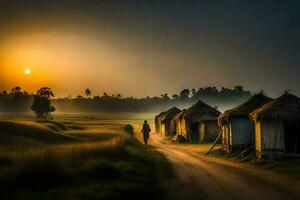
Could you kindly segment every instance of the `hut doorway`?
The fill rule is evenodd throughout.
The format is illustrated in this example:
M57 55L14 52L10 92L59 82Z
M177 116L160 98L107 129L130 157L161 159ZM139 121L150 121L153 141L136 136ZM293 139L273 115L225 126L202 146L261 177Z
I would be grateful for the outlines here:
M299 127L298 123L294 123L289 121L285 121L284 124L284 132L285 148L286 152L293 153L300 153L300 135L299 137L300 129L300 125Z
M219 127L217 121L208 121L206 122L205 123L205 142L214 142L218 136L220 129L219 131ZM219 140L218 143L222 141L220 140Z
M177 134L177 129L176 124L173 123L172 125L173 129L172 131L174 136Z
M191 142L194 143L199 143L199 129L198 125L200 124L197 123L195 123L191 125Z

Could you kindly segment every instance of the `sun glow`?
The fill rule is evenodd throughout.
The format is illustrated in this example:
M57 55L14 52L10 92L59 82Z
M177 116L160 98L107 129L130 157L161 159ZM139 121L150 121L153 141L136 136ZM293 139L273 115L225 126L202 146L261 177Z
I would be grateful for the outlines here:
M24 73L25 71L25 75L30 75L31 74L31 70L29 69L25 69Z

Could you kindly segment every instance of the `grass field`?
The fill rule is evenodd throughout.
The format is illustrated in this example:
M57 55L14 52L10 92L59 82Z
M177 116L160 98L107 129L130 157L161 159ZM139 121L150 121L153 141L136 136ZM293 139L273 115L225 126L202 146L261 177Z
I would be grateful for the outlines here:
M161 188L158 177L166 180L174 178L174 173L171 165L166 158L151 146L146 147L139 142L142 134L135 134L140 132L143 120L135 119L110 120L95 116L70 116L58 116L53 120L37 120L33 117L23 116L12 116L8 118L2 117L0 121L0 193L1 199L160 199L164 198L164 192ZM258 162L248 161L242 163L250 167L258 167L264 170L271 170L278 173L285 173L300 180L300 162L298 158L281 161L272 161L262 160ZM204 155L209 149L212 144L172 144L170 137L162 140L181 149L184 152L191 151ZM210 156L241 163L241 159L233 159L234 155L226 155L214 150ZM134 137L127 125L131 124L134 131ZM154 130L153 121L149 120L152 129Z
M159 199L163 194L158 185L157 174L163 172L170 173L171 168L165 158L151 147L146 147L142 145L129 133L124 128L128 123L138 124L142 121L118 120L104 120L80 118L59 118L59 120L38 120L22 118L6 121L0 121L0 194L3 199L105 199ZM139 131L139 126L134 125L135 130Z

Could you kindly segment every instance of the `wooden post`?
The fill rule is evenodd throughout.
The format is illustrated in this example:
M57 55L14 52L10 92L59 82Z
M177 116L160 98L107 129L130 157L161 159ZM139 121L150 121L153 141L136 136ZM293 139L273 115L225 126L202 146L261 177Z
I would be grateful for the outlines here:
M221 129L219 134L215 141L209 150L205 155L209 155L209 154L217 143L222 133L222 129Z

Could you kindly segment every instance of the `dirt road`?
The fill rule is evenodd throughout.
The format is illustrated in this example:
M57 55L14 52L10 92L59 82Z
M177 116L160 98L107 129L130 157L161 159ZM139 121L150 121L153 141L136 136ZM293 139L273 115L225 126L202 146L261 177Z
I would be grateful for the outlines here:
M160 179L163 188L167 191L167 199L183 199L187 200L192 199L200 199L207 200L212 199L225 200L229 199L254 200L279 200L300 199L300 182L289 177L253 167L248 165L227 161L222 159L204 156L184 146L165 143L158 135L153 135L150 142L153 145L166 156L173 166L177 177L170 180Z

